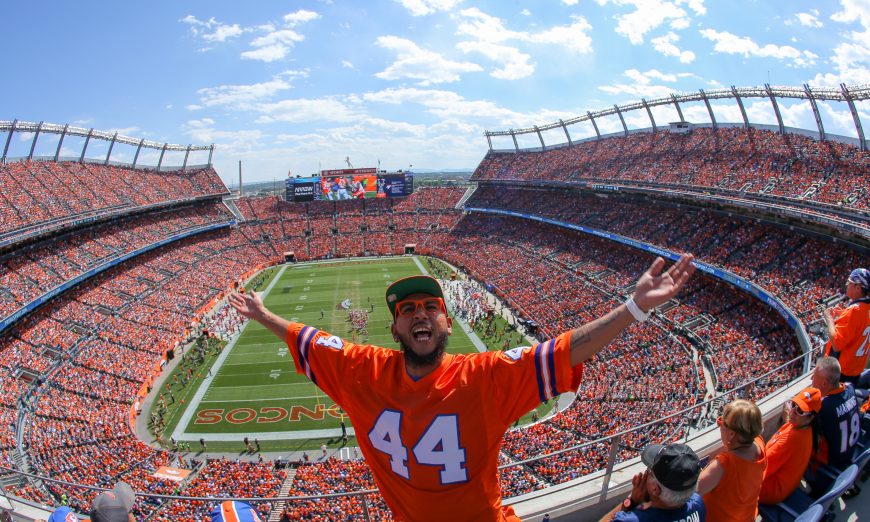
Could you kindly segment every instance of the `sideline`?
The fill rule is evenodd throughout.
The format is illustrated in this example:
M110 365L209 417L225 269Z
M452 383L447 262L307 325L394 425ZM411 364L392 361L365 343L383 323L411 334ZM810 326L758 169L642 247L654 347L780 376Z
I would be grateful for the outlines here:
M218 357L212 367L212 377L207 377L201 381L200 385L181 418L176 425L172 435L175 440L188 441L198 440L197 434L188 434L185 430L208 389L210 385L210 381L218 374L222 366L236 344L241 335L247 328L250 323L249 319L243 325L238 334L234 336ZM283 265L267 287L260 295L264 298L268 295L280 279L288 265ZM206 434L202 434L202 438L213 441L222 440L234 440L235 437L226 438L226 434L220 434L220 438L211 439L206 437Z

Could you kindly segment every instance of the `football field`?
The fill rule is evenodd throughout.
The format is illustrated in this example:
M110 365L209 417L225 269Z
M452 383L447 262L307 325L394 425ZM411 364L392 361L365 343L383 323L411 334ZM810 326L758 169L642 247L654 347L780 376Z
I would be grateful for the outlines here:
M264 450L278 451L316 447L324 440L337 440L341 435L341 421L345 422L349 435L353 435L351 423L340 409L303 375L297 374L287 345L257 323L249 321L235 341L231 341L217 357L211 369L211 376L206 376L180 409L172 436L177 440L197 443L201 438L207 441L209 451L241 447L240 442L245 436L261 441ZM264 303L277 314L290 320L305 323L348 340L399 349L390 332L391 319L384 298L386 287L396 279L427 272L416 258L402 258L292 265L283 266L264 292ZM479 350L462 328L456 322L448 346L448 352L467 353ZM364 329L351 329L350 314L369 316Z

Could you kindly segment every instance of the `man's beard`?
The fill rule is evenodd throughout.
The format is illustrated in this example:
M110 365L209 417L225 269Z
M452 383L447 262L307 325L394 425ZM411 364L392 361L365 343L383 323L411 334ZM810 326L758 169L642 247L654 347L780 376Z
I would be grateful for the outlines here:
M435 349L431 352L425 355L420 355L415 352L406 345L402 336L399 336L399 343L401 347L407 364L413 367L426 367L431 366L438 362L445 352L448 341L448 336L446 332L442 332L438 337Z

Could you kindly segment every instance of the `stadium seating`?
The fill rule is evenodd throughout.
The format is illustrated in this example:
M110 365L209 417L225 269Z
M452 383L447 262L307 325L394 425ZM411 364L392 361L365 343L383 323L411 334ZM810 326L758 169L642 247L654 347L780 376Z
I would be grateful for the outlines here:
M546 151L490 152L476 169L471 180L552 181L572 183L589 182L629 182L677 187L681 189L722 189L760 195L824 204L864 211L869 209L866 178L870 155L851 146L829 141L821 142L799 135L782 135L772 131L749 128L697 128L687 134L657 133L638 133L596 141L583 142L570 147L555 148Z
M518 316L536 321L541 339L575 327L610 310L651 261L650 256L585 235L520 219L468 214L455 209L464 188L422 189L407 198L333 202L285 203L274 197L241 199L237 205L247 221L238 228L202 234L146 253L61 295L0 336L0 458L10 464L15 442L11 419L28 387L19 372L49 376L38 391L23 435L33 471L94 486L128 480L138 492L171 493L178 485L155 479L152 472L170 458L132 437L127 422L132 399L164 351L181 341L203 308L252 268L282 261L284 252L293 252L301 260L365 254L401 254L408 243L461 267L481 283L490 283ZM545 421L506 433L500 461L506 465L571 447L648 422L701 401L709 388L699 357L712 359L717 390L727 390L797 354L795 337L772 310L716 281L699 277L680 302L648 323L631 327L608 350L587 364L579 401ZM861 258L847 249L820 255L827 243L749 221L693 210L651 205L640 210L630 202L579 196L570 192L481 185L470 204L525 212L619 233L677 251L696 250L700 258L759 283L803 315L816 314L820 300L840 292L846 268ZM545 179L572 182L588 178L650 180L656 177L625 158L655 157L660 167L696 169L694 176L673 174L671 182L733 188L754 169L782 173L782 154L807 154L808 159L785 170L811 186L831 165L851 167L865 159L837 146L805 146L796 138L780 152L757 152L784 146L775 135L733 132L714 135L700 129L685 143L665 135L555 150L544 154L488 155L475 174L476 179ZM21 163L0 167L0 179L15 188L0 197L0 211L11 232L58 219L73 220L95 209L102 212L221 193L212 169L189 177L164 173L133 180L126 169L79 164ZM108 260L190 228L227 221L230 217L216 202L159 211L87 228L75 237L56 237L36 244L22 256L4 259L0 268L0 316L5 316L48 290ZM206 463L178 492L191 495L275 496L285 476L268 466L217 460ZM601 444L500 471L504 497L527 493L601 469L609 449ZM374 488L365 462L329 460L299 467L290 495L322 494ZM680 435L691 418L679 418L624 437L618 458L634 458L639 448ZM290 508L299 519L329 520L361 513L360 499L344 498L336 501L296 502ZM156 520L202 519L209 505L179 502L139 502L136 514ZM713 167L679 150L688 145L697 156L711 149L717 162L736 161L734 176L724 185ZM671 332L706 313L715 320L693 329L703 347L669 337ZM228 333L238 329L240 319L225 308L207 326ZM848 176L839 189L826 185L818 190L819 202L848 196L854 187ZM792 367L747 392L760 398L796 372ZM388 519L389 512L378 495L369 495L366 503L373 518ZM70 490L71 505L86 507L93 495ZM28 487L16 492L46 502L44 491ZM794 197L785 183L773 194ZM469 318L478 304L466 303Z
M83 218L95 218L105 214L129 210L144 206L227 194L226 188L212 167L194 170L163 172L104 165L70 162L38 162L24 161L0 165L0 183L4 188L0 197L0 241L24 236L35 228L52 228Z

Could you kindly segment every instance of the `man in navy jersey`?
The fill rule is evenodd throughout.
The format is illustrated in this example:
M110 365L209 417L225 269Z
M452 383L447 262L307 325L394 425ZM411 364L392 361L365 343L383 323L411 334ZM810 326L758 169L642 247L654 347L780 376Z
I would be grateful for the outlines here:
M820 390L823 397L821 411L819 416L822 433L819 449L813 460L820 464L828 464L841 469L851 464L856 444L860 436L860 417L858 411L858 403L851 385L844 385L839 382L841 374L839 361L832 357L824 357L819 359L812 375L812 385Z

